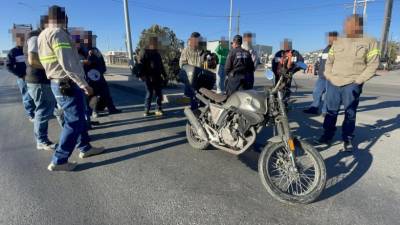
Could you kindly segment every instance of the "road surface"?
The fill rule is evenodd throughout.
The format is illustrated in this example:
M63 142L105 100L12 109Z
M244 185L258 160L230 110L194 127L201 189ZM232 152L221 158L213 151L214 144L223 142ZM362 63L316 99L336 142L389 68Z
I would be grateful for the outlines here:
M167 113L164 118L142 118L143 109L141 97L128 92L113 88L112 93L119 108L123 109L123 113L99 118L101 125L90 131L93 145L108 148L106 154L82 160L74 153L72 159L81 163L75 172L65 173L52 173L46 170L52 153L36 150L33 135L33 125L24 116L19 93L15 84L15 77L0 69L0 225L22 225L93 224L97 225L126 224L252 224L330 224L398 224L400 217L400 158L399 149L400 129L399 72L367 84L364 90L357 120L356 140L359 150L353 155L338 152L339 142L330 148L322 151L327 167L329 180L326 188L318 201L310 205L290 206L274 200L263 187L259 179L256 166L259 152L270 131L266 130L258 140L254 149L238 157L217 150L195 151L187 144L184 131L185 119L182 112L182 107L169 105L165 109ZM298 79L299 88L295 96L297 100L290 117L297 134L306 139L311 139L321 134L322 117L305 115L300 111L310 103L310 91L315 78ZM49 130L51 139L57 141L60 129L53 118ZM265 81L261 76L257 81L257 86L261 87Z

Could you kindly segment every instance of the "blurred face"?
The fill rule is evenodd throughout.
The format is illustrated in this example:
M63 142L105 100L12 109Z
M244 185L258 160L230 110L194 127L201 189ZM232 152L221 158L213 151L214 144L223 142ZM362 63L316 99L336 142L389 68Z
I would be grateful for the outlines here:
M360 21L358 21L354 18L350 18L346 20L344 26L344 31L347 37L351 37L349 38L355 37L359 37L363 32L363 28L361 23L360 25Z
M286 51L288 50L292 50L292 42L288 40L284 40L283 44L283 48L282 49Z
M189 43L190 47L195 49L199 47L199 38L191 37L189 41Z
M25 41L24 37L20 36L17 36L16 39L16 45L22 47L24 46L24 41Z
M332 45L333 43L337 38L336 36L328 36L328 41L329 45Z
M228 48L229 43L228 42L228 41L223 40L221 41L220 42L221 46L227 48Z
M251 36L246 36L243 38L244 42L251 44L253 39Z

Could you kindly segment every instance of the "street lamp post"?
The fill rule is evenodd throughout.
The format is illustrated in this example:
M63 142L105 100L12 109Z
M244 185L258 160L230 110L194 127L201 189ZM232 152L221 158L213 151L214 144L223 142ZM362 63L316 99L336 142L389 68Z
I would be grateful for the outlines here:
M123 0L124 6L125 23L126 31L126 36L125 34L127 47L128 52L129 62L129 66L132 72L134 64L133 55L132 41L131 34L130 22L129 15L128 4L127 0Z

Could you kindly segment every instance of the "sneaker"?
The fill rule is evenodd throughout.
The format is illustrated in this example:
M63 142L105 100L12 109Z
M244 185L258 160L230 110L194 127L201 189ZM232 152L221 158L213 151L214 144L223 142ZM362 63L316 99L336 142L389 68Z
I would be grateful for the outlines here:
M350 141L344 141L343 144L343 148L340 150L343 152L352 152L354 151L354 147L352 142Z
M100 154L105 151L104 147L100 147L96 148L97 147L92 147L91 149L86 152L82 152L79 154L79 158L81 158L81 159L96 155Z
M94 111L92 113L92 118L96 119L97 117L98 119L98 113Z
M75 162L67 162L67 163L56 165L58 164L50 163L47 169L50 171L70 171L74 170L77 165L77 163Z
M319 112L318 108L314 107L310 107L310 108L303 110L303 112L309 114L318 115L319 114L318 110Z
M147 111L142 115L145 117L149 116L150 114L151 113Z
M118 109L114 108L116 109L109 110L109 114L117 114L122 112L122 110Z
M165 113L161 110L157 110L155 113L156 116L163 116L164 114Z
M34 117L30 117L28 118L31 123L34 123L35 120Z
M326 145L330 145L332 141L332 138L330 138L324 135L323 135L317 140L315 140L316 145L317 144Z
M37 148L38 150L53 151L56 149L57 145L58 144L53 143L50 141L43 143L37 143Z

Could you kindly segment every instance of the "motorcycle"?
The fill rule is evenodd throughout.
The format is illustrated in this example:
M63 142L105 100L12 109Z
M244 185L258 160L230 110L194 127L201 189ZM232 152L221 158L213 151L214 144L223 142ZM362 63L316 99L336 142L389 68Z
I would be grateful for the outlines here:
M268 140L259 157L258 168L260 179L265 188L273 197L282 202L292 204L307 204L316 200L324 189L326 181L326 170L323 158L316 149L305 141L293 136L289 123L285 104L283 91L295 72L307 68L304 63L298 62L289 70L285 70L285 74L280 74L279 79L271 89L266 89L264 95L252 90L238 91L229 96L218 94L202 87L196 95L196 98L201 101L203 106L194 111L188 107L183 110L188 120L186 127L186 134L188 142L194 149L205 150L211 145L216 148L235 155L241 154L248 150L254 143L257 135L267 126L273 126L274 136ZM273 79L274 75L268 69L266 74L268 79Z

